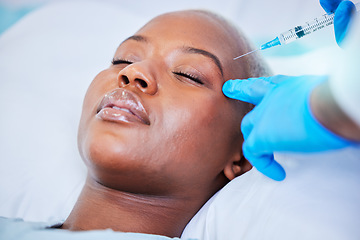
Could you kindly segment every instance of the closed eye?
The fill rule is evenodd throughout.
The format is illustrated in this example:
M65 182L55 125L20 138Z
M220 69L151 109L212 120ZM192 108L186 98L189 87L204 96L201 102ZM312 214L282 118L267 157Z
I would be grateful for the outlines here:
M128 61L130 60L120 59L113 59L112 62L113 65L124 64L131 64L134 62Z
M182 72L173 72L175 75L184 77L189 79L201 85L205 84L197 77L191 74Z

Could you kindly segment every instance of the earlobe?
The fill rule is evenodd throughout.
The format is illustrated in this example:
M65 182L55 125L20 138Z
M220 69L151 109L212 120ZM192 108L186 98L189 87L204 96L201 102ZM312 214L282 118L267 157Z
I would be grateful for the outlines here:
M224 169L224 173L225 175L230 181L234 179L234 178L243 174L250 170L251 170L252 166L245 158L243 155L240 160L233 161L229 161L225 167Z
M232 180L236 177L237 177L239 172L241 172L241 167L232 163L228 164L227 164L224 169L224 173L227 178L231 181Z

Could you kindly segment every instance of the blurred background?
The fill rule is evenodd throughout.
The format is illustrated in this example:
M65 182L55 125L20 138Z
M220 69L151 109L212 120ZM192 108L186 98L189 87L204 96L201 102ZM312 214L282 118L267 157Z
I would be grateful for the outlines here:
M164 12L182 9L195 8L206 9L214 11L224 16L240 26L243 31L254 41L261 43L264 37L267 42L267 36L272 37L276 34L287 30L297 25L302 24L307 21L324 14L324 12L320 5L318 0L277 0L269 1L253 0L255 1L240 0L236 1L232 0L211 1L201 0L193 1L189 0L175 1L154 0L154 1L141 0L133 1L111 0L103 0L102 3L107 4L111 4L124 10L138 14L145 17L151 17ZM14 23L19 19L28 13L45 5L51 3L63 3L68 0L0 0L0 31L3 31ZM301 43L304 45L308 44L313 45L315 41L320 41L326 44L329 43L324 39L314 39L309 43ZM83 4L95 1L80 1L76 0L72 1L67 2L83 2ZM304 46L302 51L307 50Z

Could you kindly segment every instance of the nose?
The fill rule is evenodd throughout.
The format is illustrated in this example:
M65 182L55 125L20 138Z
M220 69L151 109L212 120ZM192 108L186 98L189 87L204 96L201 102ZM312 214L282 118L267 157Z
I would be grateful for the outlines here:
M147 94L153 95L157 92L158 88L157 83L154 76L151 72L151 68L144 63L133 63L132 64L127 66L120 71L118 75L118 81L119 87L124 87L130 85L137 88L141 91Z

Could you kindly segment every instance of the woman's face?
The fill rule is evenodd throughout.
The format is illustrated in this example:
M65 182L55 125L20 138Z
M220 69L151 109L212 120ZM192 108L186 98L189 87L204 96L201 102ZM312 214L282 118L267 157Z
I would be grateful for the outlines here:
M235 72L232 57L237 54L231 48L231 40L220 23L206 15L193 12L179 12L160 16L151 21L134 35L123 42L116 51L112 65L97 75L90 86L85 97L79 131L79 146L80 152L89 169L90 175L105 186L131 192L149 194L184 194L184 190L190 194L211 194L228 181L222 173L227 162L241 157L241 146L240 121L244 114L235 102L225 97L221 91L224 81L242 73L240 69Z

